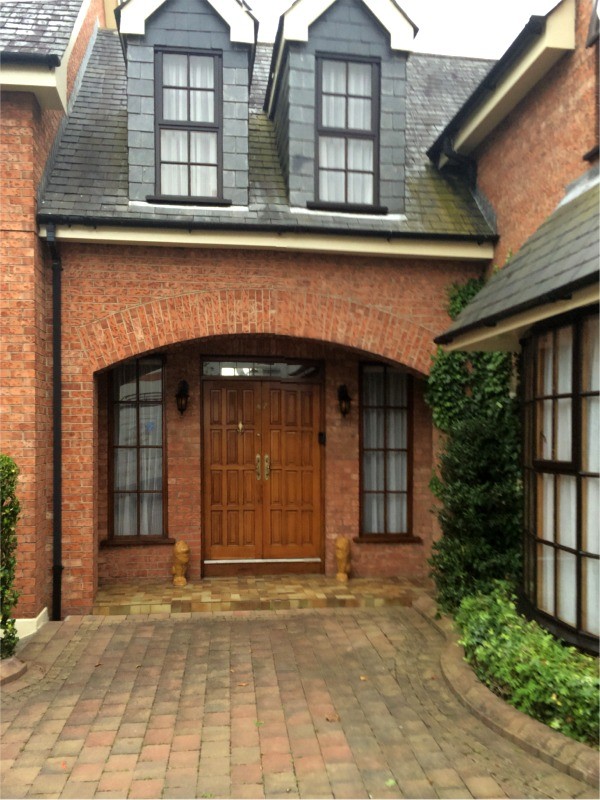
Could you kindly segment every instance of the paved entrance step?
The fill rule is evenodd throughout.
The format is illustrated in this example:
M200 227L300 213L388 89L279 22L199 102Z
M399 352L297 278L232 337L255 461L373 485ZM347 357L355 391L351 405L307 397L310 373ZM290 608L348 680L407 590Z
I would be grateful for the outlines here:
M378 607L390 605L410 606L416 598L432 591L428 582L405 578L352 578L345 584L321 575L285 575L263 577L209 578L189 583L184 587L176 587L167 581L134 581L109 584L100 587L96 596L92 613L96 615L108 615L272 610L348 607Z

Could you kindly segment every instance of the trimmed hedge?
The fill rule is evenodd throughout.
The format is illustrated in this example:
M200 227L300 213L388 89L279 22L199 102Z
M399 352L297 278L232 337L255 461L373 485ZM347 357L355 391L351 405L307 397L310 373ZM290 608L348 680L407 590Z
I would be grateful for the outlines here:
M16 525L20 510L20 504L16 494L16 487L18 475L18 469L14 461L8 456L0 454L0 491L1 513L1 551L0 574L0 636L0 657L4 659L13 655L18 641L15 623L12 613L18 599L18 593L13 586L15 574L17 540L16 535Z
M598 705L600 685L597 660L561 643L536 623L526 619L516 611L515 598L506 582L499 581L491 593L475 595L464 599L455 618L462 633L460 643L464 646L467 660L473 667L477 675L493 692L518 709L570 737L590 745L598 745L599 737Z

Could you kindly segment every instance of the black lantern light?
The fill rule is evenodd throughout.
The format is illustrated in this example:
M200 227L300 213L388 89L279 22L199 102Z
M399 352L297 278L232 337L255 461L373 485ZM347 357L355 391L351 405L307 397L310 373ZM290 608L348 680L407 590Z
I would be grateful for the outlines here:
M350 413L351 407L351 399L346 385L340 385L338 388L338 400L340 412L343 417L346 417Z
M178 410L182 415L186 410L188 405L189 397L189 386L186 380L181 380L179 383L177 392L175 396Z

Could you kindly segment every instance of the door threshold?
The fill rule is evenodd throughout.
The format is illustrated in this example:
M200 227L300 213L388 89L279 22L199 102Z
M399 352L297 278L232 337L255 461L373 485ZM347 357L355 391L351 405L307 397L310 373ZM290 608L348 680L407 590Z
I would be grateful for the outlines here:
M203 562L202 571L202 577L208 578L212 577L261 576L290 574L316 574L324 572L324 564L321 558L313 558L309 559L243 559L207 560Z

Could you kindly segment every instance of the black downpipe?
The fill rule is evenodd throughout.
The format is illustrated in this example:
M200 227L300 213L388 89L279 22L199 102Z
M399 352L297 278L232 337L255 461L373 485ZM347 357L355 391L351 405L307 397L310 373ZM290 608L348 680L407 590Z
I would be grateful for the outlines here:
M62 264L55 236L55 225L49 225L47 229L47 240L52 260L52 333L53 379L52 393L53 403L53 518L52 619L59 622L62 617L62 440L62 321Z

